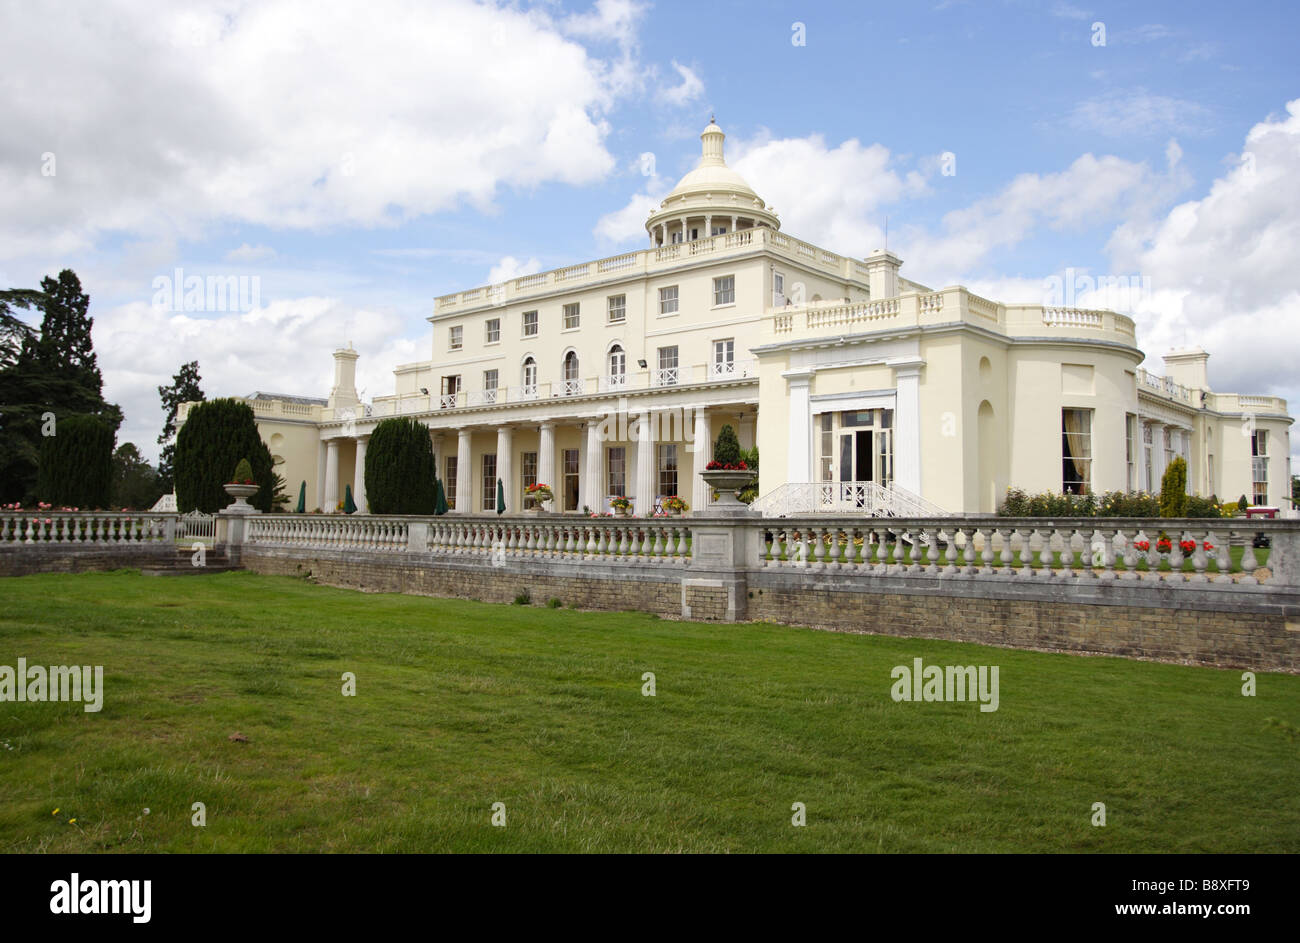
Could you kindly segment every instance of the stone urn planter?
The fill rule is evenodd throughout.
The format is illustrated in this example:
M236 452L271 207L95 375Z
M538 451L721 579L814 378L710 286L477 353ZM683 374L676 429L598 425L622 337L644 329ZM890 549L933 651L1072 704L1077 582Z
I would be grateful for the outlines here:
M751 483L755 475L754 470L744 469L716 469L699 472L710 488L718 492L718 499L710 510L727 513L749 512L748 506L739 500L735 493Z
M247 499L257 493L260 486L255 484L247 484L229 483L222 486L227 494L235 498L234 503L228 506L225 510L230 513L245 514L259 513L257 509L247 504Z

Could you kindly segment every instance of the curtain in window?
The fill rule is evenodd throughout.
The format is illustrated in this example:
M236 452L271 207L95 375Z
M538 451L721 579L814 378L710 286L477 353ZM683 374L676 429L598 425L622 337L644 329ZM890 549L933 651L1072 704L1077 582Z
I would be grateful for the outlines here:
M1089 414L1083 410L1063 410L1063 429L1065 437L1068 458L1073 466L1075 479L1083 484L1086 489L1090 489L1089 471L1090 461L1090 441Z

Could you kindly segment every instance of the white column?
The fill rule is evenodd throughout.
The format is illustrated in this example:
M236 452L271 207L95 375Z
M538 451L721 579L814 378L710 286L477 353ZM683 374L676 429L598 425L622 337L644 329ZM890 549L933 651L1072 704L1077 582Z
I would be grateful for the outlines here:
M365 477L365 459L369 436L359 436L356 440L356 447L354 469L354 502L359 513L367 513Z
M688 239L687 217L684 216L679 220L682 228L682 242L685 243Z
M656 443L653 438L652 417L649 410L645 408L638 422L637 439L636 493L633 513L642 516L649 516L653 514L656 488L654 478Z
M322 439L318 445L318 464L316 484L316 507L323 511L325 507L325 495L327 467L327 441Z
M585 466L586 473L582 485L583 495L580 502L589 506L593 513L603 513L605 509L605 487L602 479L603 475L604 453L603 444L600 439L600 423L593 417L587 423Z
M516 483L513 476L513 430L509 427L503 426L498 428L497 451L497 476L503 484L506 513L515 513L518 509L518 500L515 493Z
M711 222L712 218L711 214L706 214L705 219L705 225L704 230L706 238L712 235L712 224Z
M434 433L431 429L430 433L431 449L433 455L434 465L434 475L435 479L441 479L444 475L444 471L441 460L442 454L442 437L441 433Z
M730 232L735 232L737 228L737 217L733 215L730 218Z
M457 467L457 489L455 505L455 512L467 513L471 511L472 507L474 472L472 465L472 431L465 428L458 430Z
M1165 471L1164 427L1162 423L1152 421L1148 423L1152 429L1151 470L1151 477L1152 493L1158 495L1162 486L1162 478Z
M339 499L338 493L339 467L338 440L333 438L327 440L327 450L324 503L321 509L326 513L336 513Z
M690 502L692 511L703 514L709 505L710 489L700 474L711 459L712 442L710 432L708 412L704 407L697 407L694 416L692 470L692 486Z
M920 431L919 390L920 364L908 364L896 367L896 397L894 446L895 450L895 483L898 487L923 497Z
M562 501L563 489L556 473L555 425L551 422L542 422L539 427L538 481L550 486L555 497L552 509L562 508Z
M811 371L795 371L783 374L788 384L789 420L789 432L786 482L791 483L804 483L812 481L810 382L812 377Z

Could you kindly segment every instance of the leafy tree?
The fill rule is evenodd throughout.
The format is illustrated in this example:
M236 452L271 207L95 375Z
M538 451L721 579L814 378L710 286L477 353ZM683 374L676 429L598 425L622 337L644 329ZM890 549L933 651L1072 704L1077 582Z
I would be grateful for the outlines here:
M27 501L36 496L39 459L44 439L57 431L57 423L75 415L100 416L114 433L122 421L121 410L103 400L101 376L91 342L92 319L88 313L89 300L74 272L64 269L57 278L43 278L41 290L11 289L0 293L0 405L0 497L5 501ZM38 333L18 319L14 313L19 307L43 312Z
M157 387L166 418L162 432L156 441L162 446L159 464L160 483L165 493L174 489L173 471L175 448L176 423L179 406L183 403L204 401L206 397L199 385L201 381L196 360L183 364L173 378L171 385Z
M1187 469L1185 460L1180 456L1172 460L1162 476L1161 489L1159 502L1161 517L1176 518L1185 516L1187 497L1186 491Z
M101 417L82 415L69 417L58 423L56 435L44 438L40 451L37 491L38 499L55 505L85 508L104 508L109 506L112 486L112 466L114 431Z
M273 463L270 451L260 437L251 406L233 399L223 398L197 404L191 411L176 437L174 478L178 509L183 513L196 509L208 513L223 509L232 502L224 488L239 461L246 457L251 465L253 479L261 488L248 502L262 511L270 511L274 492Z
M431 443L427 427L410 417L395 417L381 421L372 432L366 454L365 471L366 498L371 514L433 514L435 504L435 474Z
M1300 504L1300 476L1293 475L1291 479L1291 501L1295 504Z
M758 446L756 445L750 449L742 449L740 453L741 459L751 471L757 473L759 469L759 453ZM758 497L758 479L756 475L752 482L740 491L737 496L743 503L750 504Z
M731 425L727 424L722 427L715 442L713 460L720 463L733 465L738 464L741 459L741 451L735 431Z
M164 492L160 487L157 470L141 457L138 448L128 441L117 448L112 458L112 476L111 505L116 508L125 507L139 509L149 509Z

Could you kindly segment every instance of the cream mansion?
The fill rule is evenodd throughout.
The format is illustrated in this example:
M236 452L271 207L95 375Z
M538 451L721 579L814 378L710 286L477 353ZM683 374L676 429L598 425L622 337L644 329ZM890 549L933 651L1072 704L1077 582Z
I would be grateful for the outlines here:
M838 255L781 231L779 217L724 160L722 130L713 122L702 133L702 158L646 220L649 248L437 297L429 360L395 367L395 393L360 403L354 381L357 351L336 350L334 385L326 399L258 393L247 398L292 494L306 480L309 508L336 509L348 484L365 510L363 471L368 434L385 416L408 415L427 425L448 501L459 514L495 510L497 479L503 481L508 511L522 510L529 483L551 484L559 511L606 511L612 496L631 497L636 514L651 514L664 496L681 495L697 510L709 504L700 471L721 426L731 424L744 447L759 446L759 508L768 513L850 510L919 514L992 512L1010 485L1033 491L1159 490L1163 468L1177 455L1188 460L1190 492L1283 507L1290 492L1290 424L1286 402L1276 397L1211 391L1205 351L1196 348L1165 354L1163 377L1145 371L1132 319L1112 311L998 303L956 286L933 289L900 276L900 258L879 249L863 259Z

